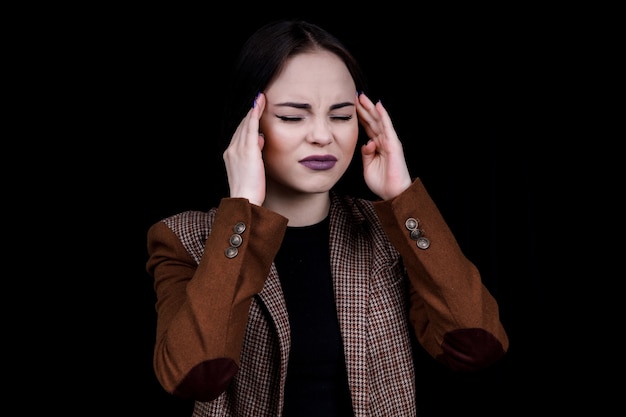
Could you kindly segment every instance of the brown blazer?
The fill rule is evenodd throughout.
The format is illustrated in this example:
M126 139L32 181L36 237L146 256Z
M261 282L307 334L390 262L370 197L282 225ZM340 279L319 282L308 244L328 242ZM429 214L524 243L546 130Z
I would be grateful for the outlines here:
M332 194L330 214L331 263L337 307L355 416L416 416L413 359L409 332L413 331L421 345L437 360L458 371L481 369L500 359L508 349L508 338L500 321L497 303L482 283L478 270L464 255L444 220L420 180L416 179L410 188L392 200L375 202ZM205 212L187 211L167 218L153 225L148 232L148 271L154 278L158 313L154 362L155 375L167 392L196 400L193 416L281 416L290 342L289 322L277 271L273 263L287 226L287 218L240 198L223 198L218 207ZM416 219L430 245L422 250L405 225L409 218Z

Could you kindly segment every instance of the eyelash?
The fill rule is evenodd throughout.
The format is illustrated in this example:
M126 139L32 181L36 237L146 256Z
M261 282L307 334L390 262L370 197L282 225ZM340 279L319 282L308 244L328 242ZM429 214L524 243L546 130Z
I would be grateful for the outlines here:
M295 122L300 121L304 119L304 117L281 116L280 116L275 116L278 118L283 121L288 122ZM350 116L331 116L331 119L342 121L347 121L351 120L353 116L349 115Z

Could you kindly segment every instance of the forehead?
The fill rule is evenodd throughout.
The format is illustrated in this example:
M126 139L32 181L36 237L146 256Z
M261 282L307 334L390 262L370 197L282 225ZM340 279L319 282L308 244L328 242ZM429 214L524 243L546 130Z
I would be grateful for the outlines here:
M301 53L288 59L282 69L267 87L266 95L304 92L313 93L311 92L326 93L331 91L355 93L356 88L350 72L342 60L337 55L324 50Z

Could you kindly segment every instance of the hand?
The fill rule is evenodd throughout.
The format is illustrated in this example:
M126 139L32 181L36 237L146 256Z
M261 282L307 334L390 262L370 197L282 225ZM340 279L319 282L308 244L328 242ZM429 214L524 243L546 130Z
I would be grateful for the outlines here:
M405 159L402 145L397 135L387 111L380 102L374 103L364 94L360 94L357 100L357 111L360 122L365 129L366 134L370 139L361 149L364 171L364 180L371 191L384 200L394 198L408 188L412 182Z
M261 206L265 199L266 190L265 179L265 171L262 153L265 141L262 133L259 132L259 121L266 105L265 95L261 93L257 96L255 105L248 112L235 131L229 145L223 154L228 180L231 198L247 198L250 203Z

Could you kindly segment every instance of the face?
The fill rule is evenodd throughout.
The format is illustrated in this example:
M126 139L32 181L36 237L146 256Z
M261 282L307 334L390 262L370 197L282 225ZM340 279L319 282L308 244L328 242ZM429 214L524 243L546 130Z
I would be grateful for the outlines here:
M318 193L328 191L343 175L350 164L358 138L358 123L355 105L356 97L356 86L345 64L334 54L324 51L318 51L297 55L288 61L283 69L264 92L268 102L260 121L260 130L266 139L263 151L268 190L302 193Z

